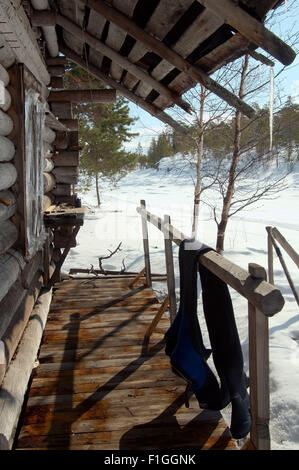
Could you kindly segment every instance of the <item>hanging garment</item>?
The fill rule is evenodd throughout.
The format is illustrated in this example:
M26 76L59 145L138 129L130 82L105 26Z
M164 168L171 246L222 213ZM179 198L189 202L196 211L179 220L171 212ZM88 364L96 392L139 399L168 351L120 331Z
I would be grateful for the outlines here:
M193 249L192 240L186 240L181 243L179 251L180 283L180 304L178 312L173 323L165 335L166 345L165 353L169 355L173 371L184 378L189 384L201 407L217 410L223 409L228 403L232 402L231 431L234 438L241 438L249 433L251 422L249 407L249 397L246 389L247 385L247 378L243 369L243 356L228 287L225 283L198 262L201 254L212 249L206 246L200 249ZM202 291L203 309L211 346L211 350L207 349L204 344L197 314L197 273L199 269ZM207 364L207 360L211 353L219 380Z

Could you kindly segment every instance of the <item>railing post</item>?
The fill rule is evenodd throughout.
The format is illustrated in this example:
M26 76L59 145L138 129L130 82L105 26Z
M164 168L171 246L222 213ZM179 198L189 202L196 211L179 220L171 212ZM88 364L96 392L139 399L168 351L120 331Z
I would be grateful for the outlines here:
M170 307L169 309L170 313L170 322L172 323L176 315L176 310L177 308L176 303L175 282L174 269L173 256L172 241L171 241L169 232L165 229L163 230L164 234L165 256L166 265L167 281L168 292ZM171 221L169 215L164 215L164 224L169 224L170 226Z
M144 250L145 269L146 279L146 284L149 288L150 287L152 286L151 273L150 261L149 244L148 229L147 222L146 218L141 215L142 225L143 244ZM145 200L140 200L141 209L145 211L146 209L146 205Z
M269 382L269 338L268 319L265 315L249 302L248 303L249 339L249 366L250 388L250 405L252 417L252 423L250 435L251 440L256 449L261 450L266 450L270 449L270 444L269 421L270 417ZM267 276L264 268L254 263L249 263L248 270L251 275L254 279L266 280Z
M271 227L266 227L267 232L268 236L267 238L268 246L268 280L270 284L274 285L274 279L273 260L273 246L271 237L270 233L271 229Z

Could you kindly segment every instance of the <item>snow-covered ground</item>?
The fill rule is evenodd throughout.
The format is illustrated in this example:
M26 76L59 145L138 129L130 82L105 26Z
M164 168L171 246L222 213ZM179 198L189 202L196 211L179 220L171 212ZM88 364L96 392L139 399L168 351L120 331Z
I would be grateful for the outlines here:
M71 250L63 269L66 273L72 267L88 268L92 265L98 268L98 257L109 254L109 250L114 250L121 241L121 250L102 264L107 269L121 269L123 261L128 271L140 271L144 266L140 217L135 210L141 199L145 199L148 210L160 216L170 214L173 225L183 231L186 235L190 236L193 193L192 172L178 156L175 157L179 169L175 171L168 171L174 164L172 159L163 159L159 171L152 169L136 170L125 177L116 188L111 188L104 184L102 190L102 204L100 208L96 208L96 198L94 190L80 196L83 204L88 206L84 227L79 231L77 247ZM274 258L275 282L285 297L285 306L281 312L269 319L270 349L271 436L273 449L299 449L299 322L298 307L278 259ZM286 188L275 200L261 201L230 220L227 230L224 255L233 262L246 269L249 262L255 262L267 268L267 239L265 227L269 225L277 227L296 250L299 251L299 220L298 213L299 177L299 166L288 176ZM235 292L231 290L235 313L244 355L245 366L248 371L248 325L247 302ZM151 257L152 272L161 273L165 272L163 235L153 226L149 224L149 238ZM210 215L208 207L203 205L201 210L199 240L215 248L216 236L216 226ZM295 285L299 285L299 276L298 269L289 256L282 250ZM174 246L177 293L179 297L178 248ZM165 283L155 283L154 287L162 294L166 292ZM229 420L229 409L223 415ZM208 344L207 334L205 338Z

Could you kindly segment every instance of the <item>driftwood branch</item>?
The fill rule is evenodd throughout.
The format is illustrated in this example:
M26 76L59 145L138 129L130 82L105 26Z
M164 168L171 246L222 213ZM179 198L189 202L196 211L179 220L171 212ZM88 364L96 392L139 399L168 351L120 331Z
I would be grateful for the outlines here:
M121 246L122 242L121 241L114 251L108 250L110 253L110 254L106 256L102 256L98 258L99 262L100 273L105 275L109 273L103 268L102 263L103 260L111 258L113 255L119 251L121 251ZM124 259L123 262L123 269L119 272L121 273L125 271Z

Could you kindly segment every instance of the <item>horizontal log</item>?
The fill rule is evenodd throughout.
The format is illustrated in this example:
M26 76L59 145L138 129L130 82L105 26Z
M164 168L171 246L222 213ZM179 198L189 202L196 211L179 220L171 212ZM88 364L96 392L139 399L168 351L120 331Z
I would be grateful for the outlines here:
M6 190L4 191L0 191L0 220L1 222L10 218L15 214L17 206L16 199L14 195L11 191Z
M51 172L54 168L54 161L52 159L46 158L43 161L43 171L46 172Z
M57 201L57 203L67 204L73 206L77 207L76 205L78 200L77 197L76 193L75 195L69 195L63 196L65 195L59 195L55 196L55 201Z
M54 151L53 147L48 143L47 142L43 142L43 148L44 158L52 158Z
M50 87L54 89L63 89L64 87L64 78L62 77L51 77Z
M79 135L78 131L71 131L67 133L69 145L69 148L73 150L80 150L79 145Z
M25 266L25 262L21 254L15 250L11 249L11 250L0 257L0 302L4 298L10 289L17 279L20 273L21 269Z
M60 119L71 119L73 118L72 113L72 106L71 102L52 102L51 105L51 109L54 115L58 117Z
M0 255L1 255L8 251L8 249L12 247L16 242L18 238L18 230L15 224L9 220L6 220L1 222L0 229Z
M34 10L34 11L31 15L30 19L32 26L38 27L49 26L56 26L56 15L54 11L48 10ZM65 59L63 58L57 57L57 62L55 61L51 61L52 58L46 60L47 65L65 65L65 63L60 59Z
M65 73L65 66L61 65L52 65L48 66L48 71L51 77L63 77Z
M64 56L60 56L56 57L46 58L46 63L48 66L59 65L66 66L67 64L67 58ZM56 17L55 19L55 26L56 24ZM46 12L49 13L49 10ZM34 18L34 15L33 16Z
M0 112L0 135L5 136L9 135L12 132L13 128L13 121L10 116L9 116L4 112L1 109Z
M78 126L79 122L78 119L61 119L60 122L70 131L78 131Z
M0 443L0 450L6 449L10 449L14 440L16 427L21 411L28 384L37 355L43 333L46 323L52 297L52 291L42 291L37 303L32 312L30 319L18 348L18 351L8 370L3 382L3 386L0 392L0 431L2 448ZM8 395L12 399L7 399Z
M0 80L3 82L5 87L9 84L9 75L5 67L1 64L0 65Z
M55 117L51 112L46 112L45 121L45 125L47 126L53 130L61 131L65 131L67 130L65 126L57 119Z
M56 149L61 150L59 149L64 150L68 147L69 143L69 141L68 136L66 132L57 132L55 140L53 143Z
M48 98L49 102L65 102L69 101L75 103L114 103L116 100L116 91L112 89L106 90L107 89L102 90L96 89L91 90L67 90L51 91Z
M56 154L53 158L53 162L54 160L55 167L60 166L78 166L79 164L79 152L77 151L63 151Z
M11 96L7 89L5 89L4 92L4 98L3 102L0 103L0 107L4 112L8 110L10 108L11 104Z
M10 163L0 163L0 191L10 188L16 182L17 176L17 171L14 165Z
M12 141L8 138L0 135L0 162L7 162L13 159L13 158L15 154L15 147Z
M265 281L253 278L247 271L231 262L220 254L212 250L201 255L199 262L219 278L237 291L266 316L271 316L281 311L284 305L284 299L280 291ZM170 239L178 245L184 240L189 238L169 224L164 224L161 218L156 216L148 211L144 211L141 207L137 207L137 212L158 228L169 235ZM203 247L205 245L199 244Z
M16 58L14 53L4 38L0 38L0 64L6 69L7 69L12 66L15 62Z
M1 311L0 320L0 337L1 339L6 330L17 309L18 309L25 296L27 292L23 286L21 282L20 277L11 287L5 297L1 300L0 305L0 313Z
M44 126L44 128L42 134L43 141L47 142L47 143L51 144L55 141L56 137L56 132L47 126Z
M44 182L44 193L47 193L53 190L56 185L56 182L54 177L52 173L48 173L44 172L43 174Z
M55 176L57 183L67 183L71 184L73 183L77 183L78 179L78 173L79 175L78 167L69 167L63 166L65 167L58 167L54 168L53 172Z
M55 188L54 188L52 192L54 196L70 196L71 194L71 185L69 184L57 184Z
M39 271L33 280L31 285L19 307L12 318L6 330L1 339L5 346L5 363L0 365L0 384L2 383L5 373L16 350L25 328L27 324L33 308L39 294L43 281L43 277L40 271Z
M43 256L42 251L38 251L31 259L31 260L27 262L24 268L21 273L21 280L22 284L25 289L29 289L34 278L38 270L41 269Z
M54 201L54 196L50 193L43 195L43 206L45 212L53 203Z

